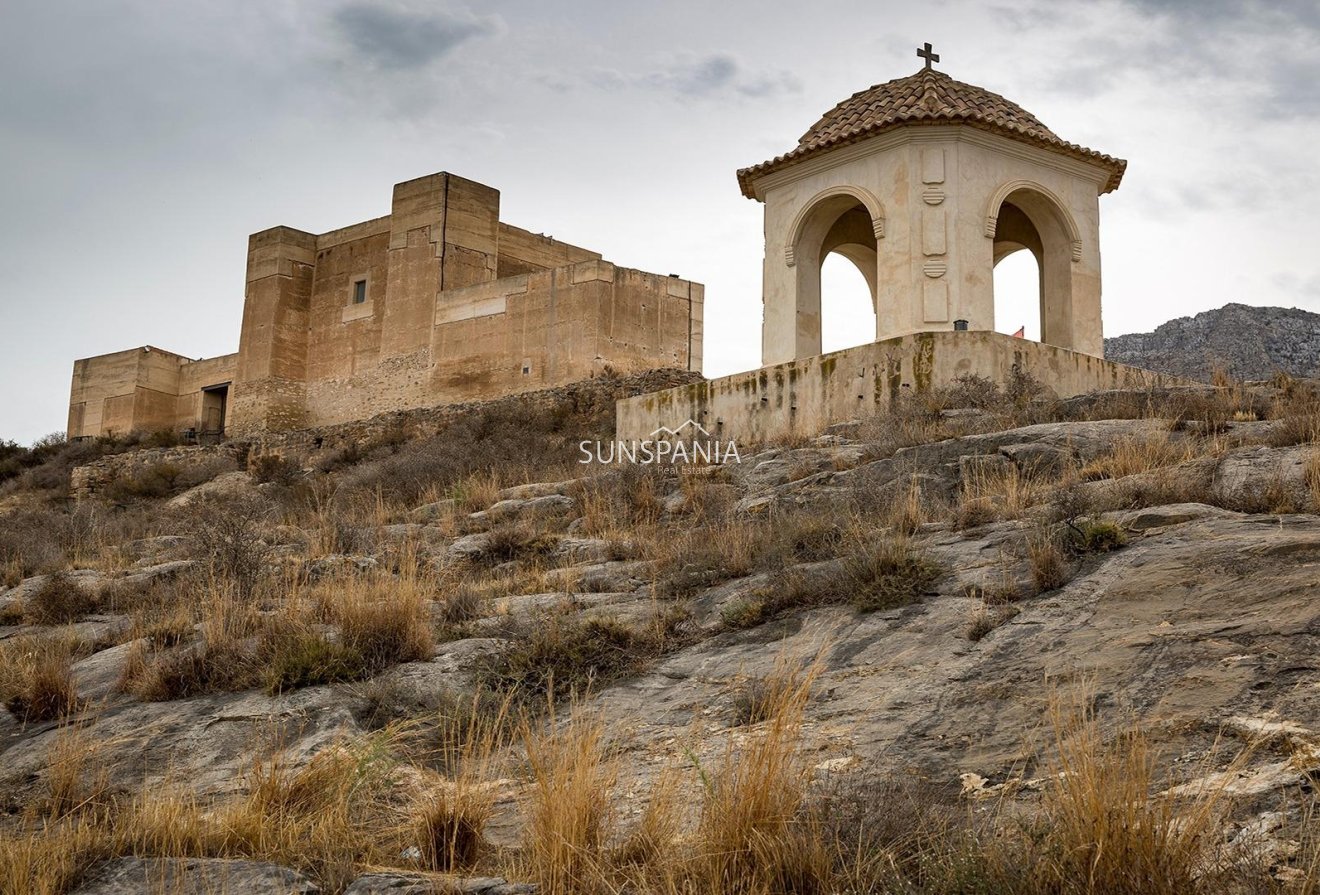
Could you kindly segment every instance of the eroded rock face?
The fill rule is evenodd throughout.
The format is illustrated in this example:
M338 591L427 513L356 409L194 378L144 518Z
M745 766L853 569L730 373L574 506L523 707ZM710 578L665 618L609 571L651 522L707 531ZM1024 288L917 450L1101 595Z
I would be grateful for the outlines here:
M1044 499L1012 519L1001 516L916 525L910 542L946 571L930 591L902 608L861 614L848 607L843 559L760 566L679 601L655 587L663 562L642 538L591 537L579 482L535 483L502 490L489 508L465 515L449 500L414 509L410 521L377 527L356 553L312 559L294 549L288 561L309 578L390 574L393 552L414 545L443 577L479 567L502 579L429 659L391 667L369 683L311 687L275 697L256 691L217 694L165 703L138 703L116 686L135 647L129 616L94 616L67 629L96 648L73 663L82 730L101 742L112 784L126 791L170 781L209 797L240 791L253 760L280 751L293 769L334 745L363 741L365 690L388 691L418 714L473 695L479 667L535 619L557 612L645 625L662 609L684 609L682 645L640 675L597 691L588 706L601 714L621 763L620 813L634 813L648 780L669 764L711 766L738 735L736 703L740 685L769 674L784 654L821 657L822 671L807 709L806 745L820 775L914 774L988 798L1027 765L1052 696L1084 685L1100 705L1160 729L1170 760L1203 749L1222 728L1240 739L1267 736L1259 761L1233 785L1250 797L1270 798L1320 766L1320 602L1313 597L1320 557L1320 517L1287 511L1312 505L1313 446L1276 448L1248 442L1268 435L1267 424L1236 424L1211 453L1119 478L1084 481L1076 489L1128 538L1121 550L1074 559L1077 575L1044 594L1033 583L1028 544L1052 510ZM970 483L1018 475L1045 480L1102 458L1120 441L1167 440L1176 447L1189 437L1162 419L1040 424L914 446L880 457L875 446L849 440L863 427L844 427L803 447L763 450L709 484L703 498L731 508L738 524L763 525L786 508L863 527L887 525L883 513L915 491L925 500L957 502ZM225 873L229 892L317 891L293 871L252 861L174 862L126 859L102 867L79 891L87 895L118 895L155 873L188 891ZM0 789L13 804L43 787L48 751L60 733L54 724L24 726L6 714L0 720ZM193 567L169 537L134 547L131 570L73 572L77 584L99 592L121 583L138 588ZM747 630L732 630L725 612L789 576L836 599L821 608L789 613ZM349 885L353 894L455 891L504 895L531 890L496 878L444 881L418 874L369 872ZM663 522L680 527L700 503L671 482L659 497ZM487 835L501 844L517 843L521 815L512 797L501 802ZM533 576L500 538L524 528L535 536ZM0 593L0 609L34 594L44 579L36 576ZM998 594L992 625L972 638L968 628L991 592ZM440 626L443 601L431 604Z
M1171 508L1147 536L1112 554L1058 591L1020 603L1018 614L974 644L964 634L976 601L957 591L957 578L942 585L940 595L903 609L862 615L840 608L822 609L746 632L722 635L672 655L649 673L601 694L596 702L637 760L637 771L690 742L682 736L696 716L726 717L737 679L769 674L781 645L809 656L822 649L826 668L808 711L813 744L822 759L857 755L864 767L904 767L947 781L969 772L1001 780L1027 755L1026 731L1038 730L1055 681L1088 680L1109 706L1131 708L1140 718L1181 730L1214 728L1232 716L1320 720L1320 671L1312 660L1320 641L1320 602L1314 599L1315 564L1320 558L1320 518L1244 515L1211 508ZM1013 528L1007 523L979 537L932 548L954 563L971 564L1002 549ZM715 590L728 596L744 585L729 583Z
M291 767L298 768L319 751L359 732L345 690L331 687L313 687L274 697L255 691L217 694L159 703L141 703L121 694L106 694L107 702L91 702L82 716L85 733L102 745L99 753L113 785L131 792L144 786L183 785L197 793L210 795L240 791L254 759L282 752ZM60 732L55 724L30 728L10 728L0 744L0 791L15 794L39 789L48 752ZM111 670L99 670L94 663L85 662L75 671L89 696L104 692Z
M153 892L168 892L174 895L208 895L222 891L228 895L319 895L322 890L303 875L291 869L267 863L229 859L165 859L128 857L115 860L97 870L75 890L74 895L142 895Z

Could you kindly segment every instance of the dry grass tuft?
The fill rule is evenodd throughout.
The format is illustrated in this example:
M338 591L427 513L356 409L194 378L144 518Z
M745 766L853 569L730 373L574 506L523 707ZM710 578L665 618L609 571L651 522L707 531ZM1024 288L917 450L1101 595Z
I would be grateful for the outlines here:
M412 812L412 827L424 865L432 870L451 871L473 867L482 855L484 829L492 814L495 798L491 772L497 751L507 740L509 700L502 701L491 711L484 710L478 693L465 711L441 717L435 733L439 744L432 760L448 770L452 776L431 786Z
M1037 887L1050 891L1082 891L1120 895L1178 895L1219 890L1207 862L1219 831L1225 799L1224 786L1201 788L1187 796L1174 795L1174 790L1157 791L1155 755L1142 729L1130 724L1117 735L1106 738L1094 711L1080 699L1068 700L1055 696L1050 712L1055 757L1050 763L1049 784L1043 806L1042 829L1046 831L1042 851L1047 859L1036 858Z
M731 739L721 762L708 773L704 772L701 814L695 838L697 850L689 870L698 891L732 893L799 891L797 883L826 875L815 858L817 849L806 848L797 820L806 795L809 771L798 750L803 714L821 666L819 660L805 664L786 653L778 656L775 673L782 680L764 706L765 719L755 734L739 747Z
M1199 453L1196 442L1191 439L1175 439L1165 435L1157 436L1124 438L1116 442L1110 452L1084 465L1079 473L1080 480L1087 481L1119 478L1174 466L1195 458Z
M74 713L79 704L71 670L73 662L81 653L81 644L67 636L47 635L14 638L0 645L0 700L15 717L25 724L55 721Z
M617 765L606 756L603 722L577 708L561 723L552 709L544 728L524 727L523 740L532 777L532 785L527 824L529 871L546 895L577 895L606 891L603 848L608 840L612 818L610 794L617 777Z
M1071 579L1072 569L1066 552L1057 534L1052 528L1038 527L1027 538L1027 555L1033 581L1038 591L1042 593L1058 589Z

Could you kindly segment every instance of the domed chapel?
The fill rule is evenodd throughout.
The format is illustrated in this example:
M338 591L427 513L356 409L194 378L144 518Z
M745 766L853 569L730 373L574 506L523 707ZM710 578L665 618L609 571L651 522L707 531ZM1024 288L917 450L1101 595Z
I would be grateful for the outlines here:
M742 194L764 204L762 369L619 402L619 437L638 437L661 425L673 428L688 418L722 437L758 438L793 433L808 434L882 408L904 391L921 391L970 373L1002 381L1015 369L1034 376L1062 396L1100 388L1167 380L1155 374L1103 361L1099 230L1100 197L1119 188L1127 162L1065 140L1019 105L982 87L956 80L933 65L941 59L927 43L916 52L925 65L915 73L856 92L820 117L789 152L736 172ZM821 355L821 266L832 252L855 264L868 284L876 321L875 343ZM1039 263L1041 342L995 333L994 267L1018 251L1030 251Z

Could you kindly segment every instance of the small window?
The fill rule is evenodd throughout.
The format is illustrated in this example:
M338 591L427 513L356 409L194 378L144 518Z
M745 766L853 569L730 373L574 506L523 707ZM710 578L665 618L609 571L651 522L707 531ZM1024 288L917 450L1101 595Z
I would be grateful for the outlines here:
M367 295L367 281L365 279L355 281L353 285L352 300L352 304L361 304L365 303Z

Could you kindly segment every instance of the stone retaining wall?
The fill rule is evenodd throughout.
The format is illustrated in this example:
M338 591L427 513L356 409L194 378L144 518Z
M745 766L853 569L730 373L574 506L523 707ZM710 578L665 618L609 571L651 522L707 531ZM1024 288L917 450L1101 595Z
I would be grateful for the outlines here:
M603 376L554 388L508 396L490 401L477 401L385 413L366 419L336 425L278 433L265 433L249 439L235 439L216 445L186 446L133 450L106 457L71 471L71 495L78 499L94 496L118 478L138 475L162 464L171 464L184 476L229 462L241 468L250 457L273 452L305 459L352 445L362 448L395 440L407 440L432 436L466 415L496 409L524 410L529 413L561 406L566 413L604 412L612 416L618 398L640 395L703 380L699 373L684 370L660 369L623 376Z
M755 444L780 437L819 434L829 426L881 413L903 394L922 393L951 382L961 375L980 375L1003 384L1015 369L1030 375L1063 398L1098 390L1164 387L1194 384L1173 376L1129 367L1063 348L986 331L917 333L817 356L620 400L616 415L618 440L644 440L662 426L677 430L693 421L719 440Z

